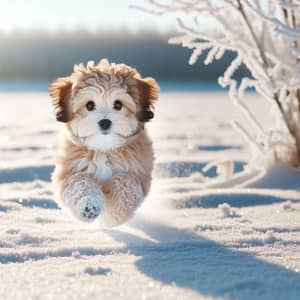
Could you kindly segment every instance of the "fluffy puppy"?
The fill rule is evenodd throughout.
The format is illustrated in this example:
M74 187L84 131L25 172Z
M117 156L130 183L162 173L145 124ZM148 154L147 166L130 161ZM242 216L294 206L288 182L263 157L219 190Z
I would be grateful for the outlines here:
M92 221L100 215L103 223L108 226L120 225L129 219L148 193L150 188L154 157L151 140L148 135L144 124L154 117L153 111L158 92L158 86L154 78L142 78L135 69L123 64L110 64L107 60L103 60L97 65L90 61L85 68L82 64L74 66L74 71L70 76L57 79L49 86L53 100L57 120L65 123L62 137L56 159L56 166L52 176L55 187L56 201L60 204L68 207L77 218L84 221Z

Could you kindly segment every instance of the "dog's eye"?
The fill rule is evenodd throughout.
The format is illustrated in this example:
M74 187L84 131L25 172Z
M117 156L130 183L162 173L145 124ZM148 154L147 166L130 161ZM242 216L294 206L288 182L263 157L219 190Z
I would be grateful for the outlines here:
M95 102L94 101L90 101L86 103L86 109L89 111L91 111L95 109Z
M114 109L119 111L120 110L121 110L123 105L121 101L120 100L116 100L114 103L113 109L114 107Z

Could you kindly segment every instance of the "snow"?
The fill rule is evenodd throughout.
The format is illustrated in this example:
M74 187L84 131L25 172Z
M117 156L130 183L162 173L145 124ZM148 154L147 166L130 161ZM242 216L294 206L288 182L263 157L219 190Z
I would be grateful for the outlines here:
M55 122L49 97L44 93L20 94L0 94L0 100L3 104L0 113L0 233L0 299L216 299L299 299L300 291L300 181L297 172L275 166L264 173L259 170L245 172L245 165L252 156L239 134L228 125L229 120L240 117L225 93L179 93L162 93L156 112L156 118L149 124L156 152L156 163L151 194L133 219L125 225L112 229L101 228L98 222L82 223L76 220L54 202L50 175L53 169L53 157L58 141L56 137L60 125ZM253 95L248 95L259 119L266 124L272 120L266 118L269 106L265 106ZM209 169L204 167L211 162L216 164ZM216 169L219 165L223 171L218 175Z
M233 218L238 217L238 216L235 210L234 211L228 203L222 203L224 204L219 204L218 207L221 211L224 218Z

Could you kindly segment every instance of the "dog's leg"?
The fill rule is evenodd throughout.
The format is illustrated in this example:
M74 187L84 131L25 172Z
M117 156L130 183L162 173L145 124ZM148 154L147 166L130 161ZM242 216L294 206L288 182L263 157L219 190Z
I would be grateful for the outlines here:
M83 221L89 222L94 220L100 214L104 204L104 196L98 185L91 175L82 173L78 173L69 177L67 181L63 194L63 201L66 206L70 208L74 216Z
M101 219L105 226L109 226L110 227L119 225L125 222L132 216L134 212L143 201L144 195L141 185L137 179L133 176L126 174L120 174L114 175L109 184L103 185L103 190L105 194L105 208L102 215L101 214Z

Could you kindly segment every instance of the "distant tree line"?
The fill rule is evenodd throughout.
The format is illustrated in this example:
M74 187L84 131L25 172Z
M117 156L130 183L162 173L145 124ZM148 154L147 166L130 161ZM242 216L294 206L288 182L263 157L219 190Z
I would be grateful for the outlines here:
M209 66L205 66L201 63L190 66L187 62L191 51L174 45L169 45L166 40L175 33L166 34L146 31L138 34L126 32L103 32L91 33L85 30L78 30L74 32L63 31L52 34L43 31L34 33L22 32L16 32L9 34L0 33L0 80L28 79L51 80L56 77L67 75L72 71L74 63L86 62L90 60L98 61L102 58L107 58L111 61L119 63L125 63L135 67L145 76L153 76L161 80L190 80L215 81L224 70L233 55L229 53L221 60ZM236 76L240 76L247 70L243 69Z

